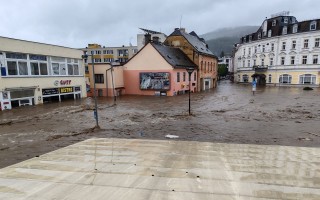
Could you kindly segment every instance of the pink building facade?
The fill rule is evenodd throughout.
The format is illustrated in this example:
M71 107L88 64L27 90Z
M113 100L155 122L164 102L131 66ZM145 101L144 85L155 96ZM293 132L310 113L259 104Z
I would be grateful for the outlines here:
M190 77L191 92L195 92L197 87L197 74L196 66L180 49L166 46L155 43L149 43L143 48L137 54L124 65L123 75L125 94L132 95L159 95L172 96L185 93L189 91L189 75L186 69L194 69Z

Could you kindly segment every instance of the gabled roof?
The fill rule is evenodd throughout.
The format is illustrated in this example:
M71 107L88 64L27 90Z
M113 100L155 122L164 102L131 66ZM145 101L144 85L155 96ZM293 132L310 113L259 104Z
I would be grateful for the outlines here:
M189 34L185 32L185 31L178 28L176 28L174 32L169 35L172 36L183 36L198 52L209 55L216 56L207 48L207 44L203 41L197 35L194 31Z
M178 48L171 47L163 45L164 44L154 43L150 43L159 53L173 68L187 68L191 67L193 68L197 68L197 67L189 58L183 51Z

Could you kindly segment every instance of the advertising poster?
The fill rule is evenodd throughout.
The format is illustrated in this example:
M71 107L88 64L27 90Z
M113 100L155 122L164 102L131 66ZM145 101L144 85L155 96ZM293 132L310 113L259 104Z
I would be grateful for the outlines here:
M169 73L167 72L161 72L153 73L150 72L146 73L140 73L140 89L143 90L170 90L170 80Z

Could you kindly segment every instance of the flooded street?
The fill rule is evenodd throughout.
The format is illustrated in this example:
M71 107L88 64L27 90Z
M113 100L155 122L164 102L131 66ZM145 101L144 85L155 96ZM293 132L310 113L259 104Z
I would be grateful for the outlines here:
M17 108L9 111L0 112L0 168L4 167L57 149L93 137L106 137L152 139L164 139L167 134L179 136L178 140L185 140L207 142L296 146L315 147L320 147L320 127L319 123L320 113L320 92L319 88L309 91L304 91L302 87L297 88L281 87L258 87L256 95L252 95L250 86L233 84L228 81L222 81L215 90L199 93L191 94L191 116L188 115L188 94L174 97L142 96L122 96L117 99L117 104L113 105L113 99L99 99L99 110L98 108L100 130L94 130L95 122L92 111L87 100L47 104L38 106Z

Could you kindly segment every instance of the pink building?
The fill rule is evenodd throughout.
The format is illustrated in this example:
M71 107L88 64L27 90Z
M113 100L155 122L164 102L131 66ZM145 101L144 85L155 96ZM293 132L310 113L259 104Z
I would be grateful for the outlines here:
M146 45L132 58L125 64L123 72L124 76L124 80L125 94L138 95L163 95L172 96L189 91L189 75L186 69L191 68L195 69L190 77L191 91L192 92L196 91L197 85L197 67L180 49L162 45L162 44L150 42Z

